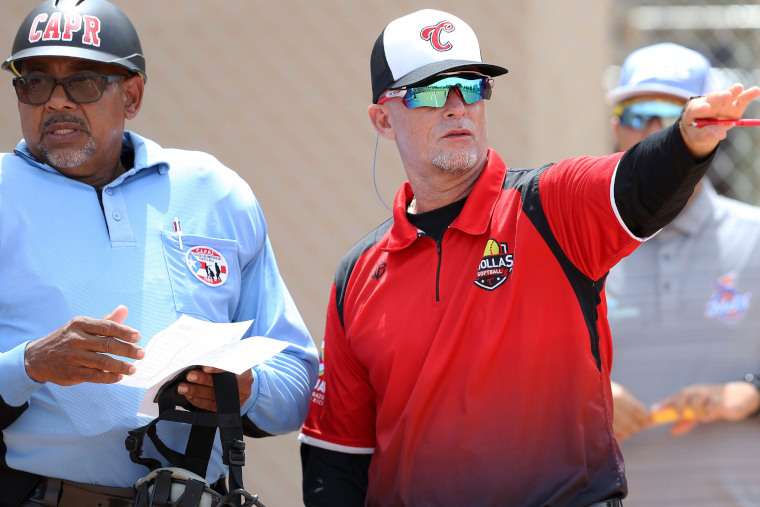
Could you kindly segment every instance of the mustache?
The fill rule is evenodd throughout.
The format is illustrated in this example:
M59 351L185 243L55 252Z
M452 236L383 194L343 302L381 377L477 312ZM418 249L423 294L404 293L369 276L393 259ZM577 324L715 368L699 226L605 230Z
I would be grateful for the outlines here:
M44 130L57 123L72 123L76 124L81 127L85 133L90 134L90 132L83 120L71 114L65 113L57 114L52 116L47 120L40 125L40 137L42 137Z
M437 131L441 132L445 132L451 130L468 130L475 133L476 128L475 123L469 120L459 119L455 121L450 123L443 122L437 126Z

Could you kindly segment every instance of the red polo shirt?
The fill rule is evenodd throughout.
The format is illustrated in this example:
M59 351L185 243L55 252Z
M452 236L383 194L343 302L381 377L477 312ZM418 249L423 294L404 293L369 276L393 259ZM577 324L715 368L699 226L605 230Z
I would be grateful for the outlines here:
M611 185L620 154L599 158L576 158L538 169L508 171L498 154L490 150L485 168L461 211L439 243L421 233L408 221L405 210L414 195L407 182L396 195L393 217L354 246L338 267L327 316L322 373L313 394L311 410L300 437L307 444L347 453L371 453L367 506L479 505L586 505L626 490L622 459L612 431L612 405L609 387L611 344L602 289L607 270L639 244L620 221L611 198Z

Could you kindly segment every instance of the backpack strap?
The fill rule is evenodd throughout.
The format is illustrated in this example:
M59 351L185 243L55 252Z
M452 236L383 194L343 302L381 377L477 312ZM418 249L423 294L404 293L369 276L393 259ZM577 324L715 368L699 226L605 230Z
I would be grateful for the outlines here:
M204 478L212 451L217 428L219 428L223 454L223 463L229 467L229 492L243 488L242 467L245 463L245 448L240 411L239 393L236 374L230 372L212 373L217 409L216 413L195 408L190 412L176 409L178 397L185 398L175 392L179 384L184 379L184 375L179 375L171 382L160 390L157 401L159 406L159 417L142 427L130 431L125 443L127 449L133 462L147 467L151 472L163 466L157 459L142 457L144 437L148 436L160 454L173 465L190 471ZM186 449L184 454L169 448L157 436L156 426L159 421L167 421L184 423L192 426Z

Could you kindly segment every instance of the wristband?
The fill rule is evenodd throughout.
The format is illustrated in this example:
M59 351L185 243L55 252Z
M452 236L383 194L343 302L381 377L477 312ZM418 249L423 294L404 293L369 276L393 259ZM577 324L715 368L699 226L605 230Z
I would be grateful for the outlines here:
M760 393L760 375L749 373L744 376L744 380L753 385ZM760 415L760 407L754 412L746 417L748 418L755 417Z

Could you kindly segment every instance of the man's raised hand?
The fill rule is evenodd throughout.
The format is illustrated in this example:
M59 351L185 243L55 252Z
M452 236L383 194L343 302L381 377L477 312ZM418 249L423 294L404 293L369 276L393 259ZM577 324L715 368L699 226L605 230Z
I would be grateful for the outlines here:
M28 376L38 382L49 382L64 386L74 385L85 382L96 383L114 383L135 372L135 368L131 363L113 358L107 354L133 359L142 359L146 352L140 347L133 344L140 340L140 332L123 325L128 313L127 307L119 305L113 312L101 319L80 316L74 318L63 326L44 337L29 343L25 351L25 366Z
M723 90L710 93L703 97L692 99L685 107L680 124L680 131L688 150L695 159L700 160L708 156L726 136L726 132L732 126L716 125L710 125L699 128L691 125L697 119L741 119L748 104L760 95L760 88L755 86L745 90L742 84L735 84Z

